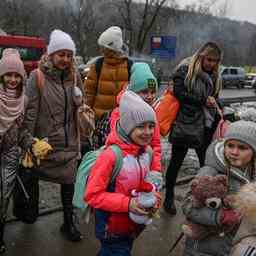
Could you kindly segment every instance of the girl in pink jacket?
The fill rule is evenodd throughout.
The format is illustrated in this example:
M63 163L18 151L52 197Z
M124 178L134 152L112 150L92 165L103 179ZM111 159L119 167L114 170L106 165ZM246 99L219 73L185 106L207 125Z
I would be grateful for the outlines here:
M147 149L151 142L154 132L156 121L154 110L133 92L128 91L123 94L120 103L120 118L116 125L116 128L112 130L107 139L106 148L99 156L92 170L89 178L85 195L85 199L89 205L95 209L96 224L96 237L101 241L101 247L98 256L118 255L123 256L130 256L134 240L144 228L144 225L137 224L129 218L129 212L146 216L149 215L149 211L144 209L139 203L138 198L131 195L134 190L139 190L141 186L145 181L146 176L157 172L151 171L151 155ZM121 149L123 158L123 164L121 170L115 180L114 186L109 187L111 175L116 162L116 156L109 146L115 144ZM153 208L159 207L159 199L156 204ZM159 187L155 184L156 192Z
M128 86L128 90L130 90L134 92L138 95L147 103L152 107L154 102L155 102L157 89L158 89L157 80L151 71L150 66L146 63L141 62L139 63L135 63L132 65L130 82ZM158 123L156 123L154 131L150 145L154 152L152 161L151 165L151 169L157 171L161 172L161 151L160 136L160 132ZM110 126L110 130L115 129L116 124L120 117L119 108L115 108L112 112L111 115ZM123 90L117 97L117 102L119 103L121 97L124 92Z

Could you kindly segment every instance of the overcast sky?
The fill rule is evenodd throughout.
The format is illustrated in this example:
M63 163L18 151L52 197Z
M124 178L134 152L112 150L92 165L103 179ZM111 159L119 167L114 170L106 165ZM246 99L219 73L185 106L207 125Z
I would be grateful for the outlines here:
M228 17L238 20L245 20L256 24L256 1L254 0L228 0L229 2L230 9L229 10ZM193 0L180 0L177 2L185 4L196 3L199 1ZM222 3L224 2L224 0L220 0L217 2Z

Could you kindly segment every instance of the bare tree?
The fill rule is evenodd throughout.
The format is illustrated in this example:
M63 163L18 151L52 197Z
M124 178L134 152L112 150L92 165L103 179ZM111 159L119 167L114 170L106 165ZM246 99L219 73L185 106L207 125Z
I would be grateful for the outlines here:
M91 36L88 35L92 35L95 28L97 19L95 14L94 11L94 5L93 0L66 0L67 9L66 16L66 22L70 21L69 22L71 32L73 35L76 42L79 53L83 56L85 56L87 52L88 45L90 41Z
M156 22L158 16L161 10L165 6L172 6L172 4L176 4L176 0L146 0L141 3L136 2L132 0L121 0L114 4L120 11L120 15L121 15L125 32L125 36L131 53L135 50L140 53L143 51L145 44L147 38L150 31Z
M231 10L231 5L229 0L225 0L216 10L216 14L215 15L222 18L226 18L228 14Z
M191 4L187 4L184 9L188 11L198 13L198 14L209 15L214 13L214 9L219 1L217 0L200 0L196 2L194 2Z
M4 16L5 20L4 27L6 27L10 33L22 34L27 35L39 35L43 17L42 13L44 9L42 3L38 0L25 0L27 1L19 0L10 0L5 2L3 7L5 11Z

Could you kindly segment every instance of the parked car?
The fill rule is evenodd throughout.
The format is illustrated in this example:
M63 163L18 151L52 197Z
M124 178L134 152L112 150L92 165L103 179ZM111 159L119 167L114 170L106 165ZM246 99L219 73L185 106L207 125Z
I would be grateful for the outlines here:
M224 67L221 69L221 73L223 88L233 87L242 88L243 88L245 84L246 77L246 73L244 68L240 67Z
M256 73L247 73L245 83L245 85L250 87L252 88L256 88Z

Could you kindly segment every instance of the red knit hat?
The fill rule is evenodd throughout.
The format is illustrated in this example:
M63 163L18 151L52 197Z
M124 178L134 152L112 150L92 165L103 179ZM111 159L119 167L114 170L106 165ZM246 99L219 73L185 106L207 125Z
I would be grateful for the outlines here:
M3 51L2 58L0 61L0 77L7 73L9 73L13 72L18 73L24 80L26 76L26 74L23 63L21 60L18 50L10 48L8 48Z

